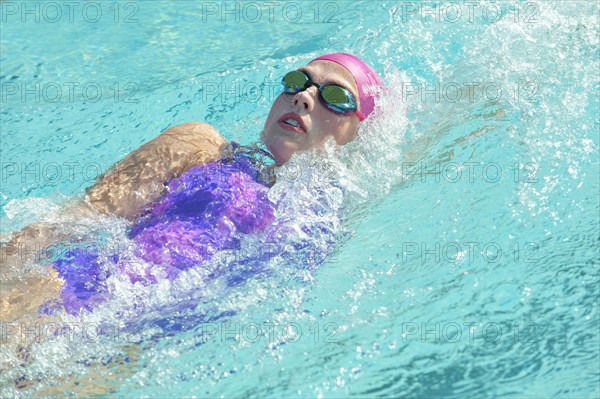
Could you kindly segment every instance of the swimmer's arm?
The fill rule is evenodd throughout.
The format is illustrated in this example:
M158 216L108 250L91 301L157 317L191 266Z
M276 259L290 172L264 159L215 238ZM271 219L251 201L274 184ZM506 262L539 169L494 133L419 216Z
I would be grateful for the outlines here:
M132 152L106 172L97 183L86 191L86 199L93 207L101 212L113 214L132 220L138 216L146 205L159 197L165 189L164 183L173 178L178 176L191 167L211 162L220 158L227 143L225 139L211 126L205 123L192 122L172 127L162 133L156 138Z
M214 161L222 156L226 143L225 139L210 125L202 123L187 123L170 128L154 139L131 153L101 176L98 182L86 191L86 198L77 204L71 204L62 209L57 216L58 220L66 221L76 219L83 216L91 216L99 211L103 213L110 213L133 220L139 215L145 205L156 199L164 190L166 181L181 174L191 167ZM26 262L33 260L42 261L47 254L43 250L58 242L73 239L58 221L53 223L40 222L30 225L13 235L8 243L0 243L0 276L6 281L9 275Z

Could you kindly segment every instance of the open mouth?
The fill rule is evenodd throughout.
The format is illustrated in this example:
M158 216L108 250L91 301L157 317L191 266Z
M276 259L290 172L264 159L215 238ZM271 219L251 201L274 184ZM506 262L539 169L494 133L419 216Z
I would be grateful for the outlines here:
M282 122L300 128L302 128L301 127L300 123L293 119L287 119Z
M301 133L306 134L306 128L303 122L298 115L294 114L287 114L283 116L277 123L284 129Z

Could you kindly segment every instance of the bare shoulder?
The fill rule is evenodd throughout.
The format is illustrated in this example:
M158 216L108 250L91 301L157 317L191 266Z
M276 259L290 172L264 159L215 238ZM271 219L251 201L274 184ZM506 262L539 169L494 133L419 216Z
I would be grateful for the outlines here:
M209 124L200 122L191 122L174 126L168 129L161 134L178 141L183 145L187 145L191 149L203 148L207 145L217 148L224 147L227 143L223 137L214 127Z
M87 197L91 204L97 209L103 212L116 214L130 219L135 218L147 203L157 198L164 189L164 183L181 174L191 167L212 162L220 158L227 145L226 141L215 128L208 124L197 122L192 122L171 127L155 138L134 151L106 172L95 185L86 191Z
M163 134L172 135L204 136L215 138L215 139L225 141L223 137L219 133L213 126L207 123L201 122L190 122L182 124L173 126L163 132Z
M227 142L219 132L214 127L209 124L200 122L190 122L171 127L162 133L155 139L163 150L169 153L169 157L176 165L180 160L185 159L185 164L175 168L176 175L193 166L204 164L215 160L221 157L226 146Z
M171 127L162 133L157 139L162 139L171 152L179 153L177 155L185 155L187 162L186 168L210 162L221 157L226 146L227 142L219 132L214 127L209 124L200 122L190 122Z

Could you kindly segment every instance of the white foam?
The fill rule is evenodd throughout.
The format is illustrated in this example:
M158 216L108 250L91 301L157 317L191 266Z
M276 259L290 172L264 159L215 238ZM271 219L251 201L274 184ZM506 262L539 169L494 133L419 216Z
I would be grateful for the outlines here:
M36 197L29 197L22 199L14 199L8 202L3 208L4 212L9 219L19 223L30 222L33 220L39 219L50 213L58 212L60 206L48 198Z

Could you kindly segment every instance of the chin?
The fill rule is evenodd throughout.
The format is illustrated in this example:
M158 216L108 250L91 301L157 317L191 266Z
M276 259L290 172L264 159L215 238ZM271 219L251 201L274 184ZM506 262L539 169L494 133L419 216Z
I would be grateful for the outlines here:
M283 156L279 153L276 151L271 151L271 152L274 156L277 166L281 166L287 162L290 158L292 156Z
M285 139L278 137L261 137L263 138L262 142L273 156L278 166L280 166L288 161L294 151L290 148L290 144Z

